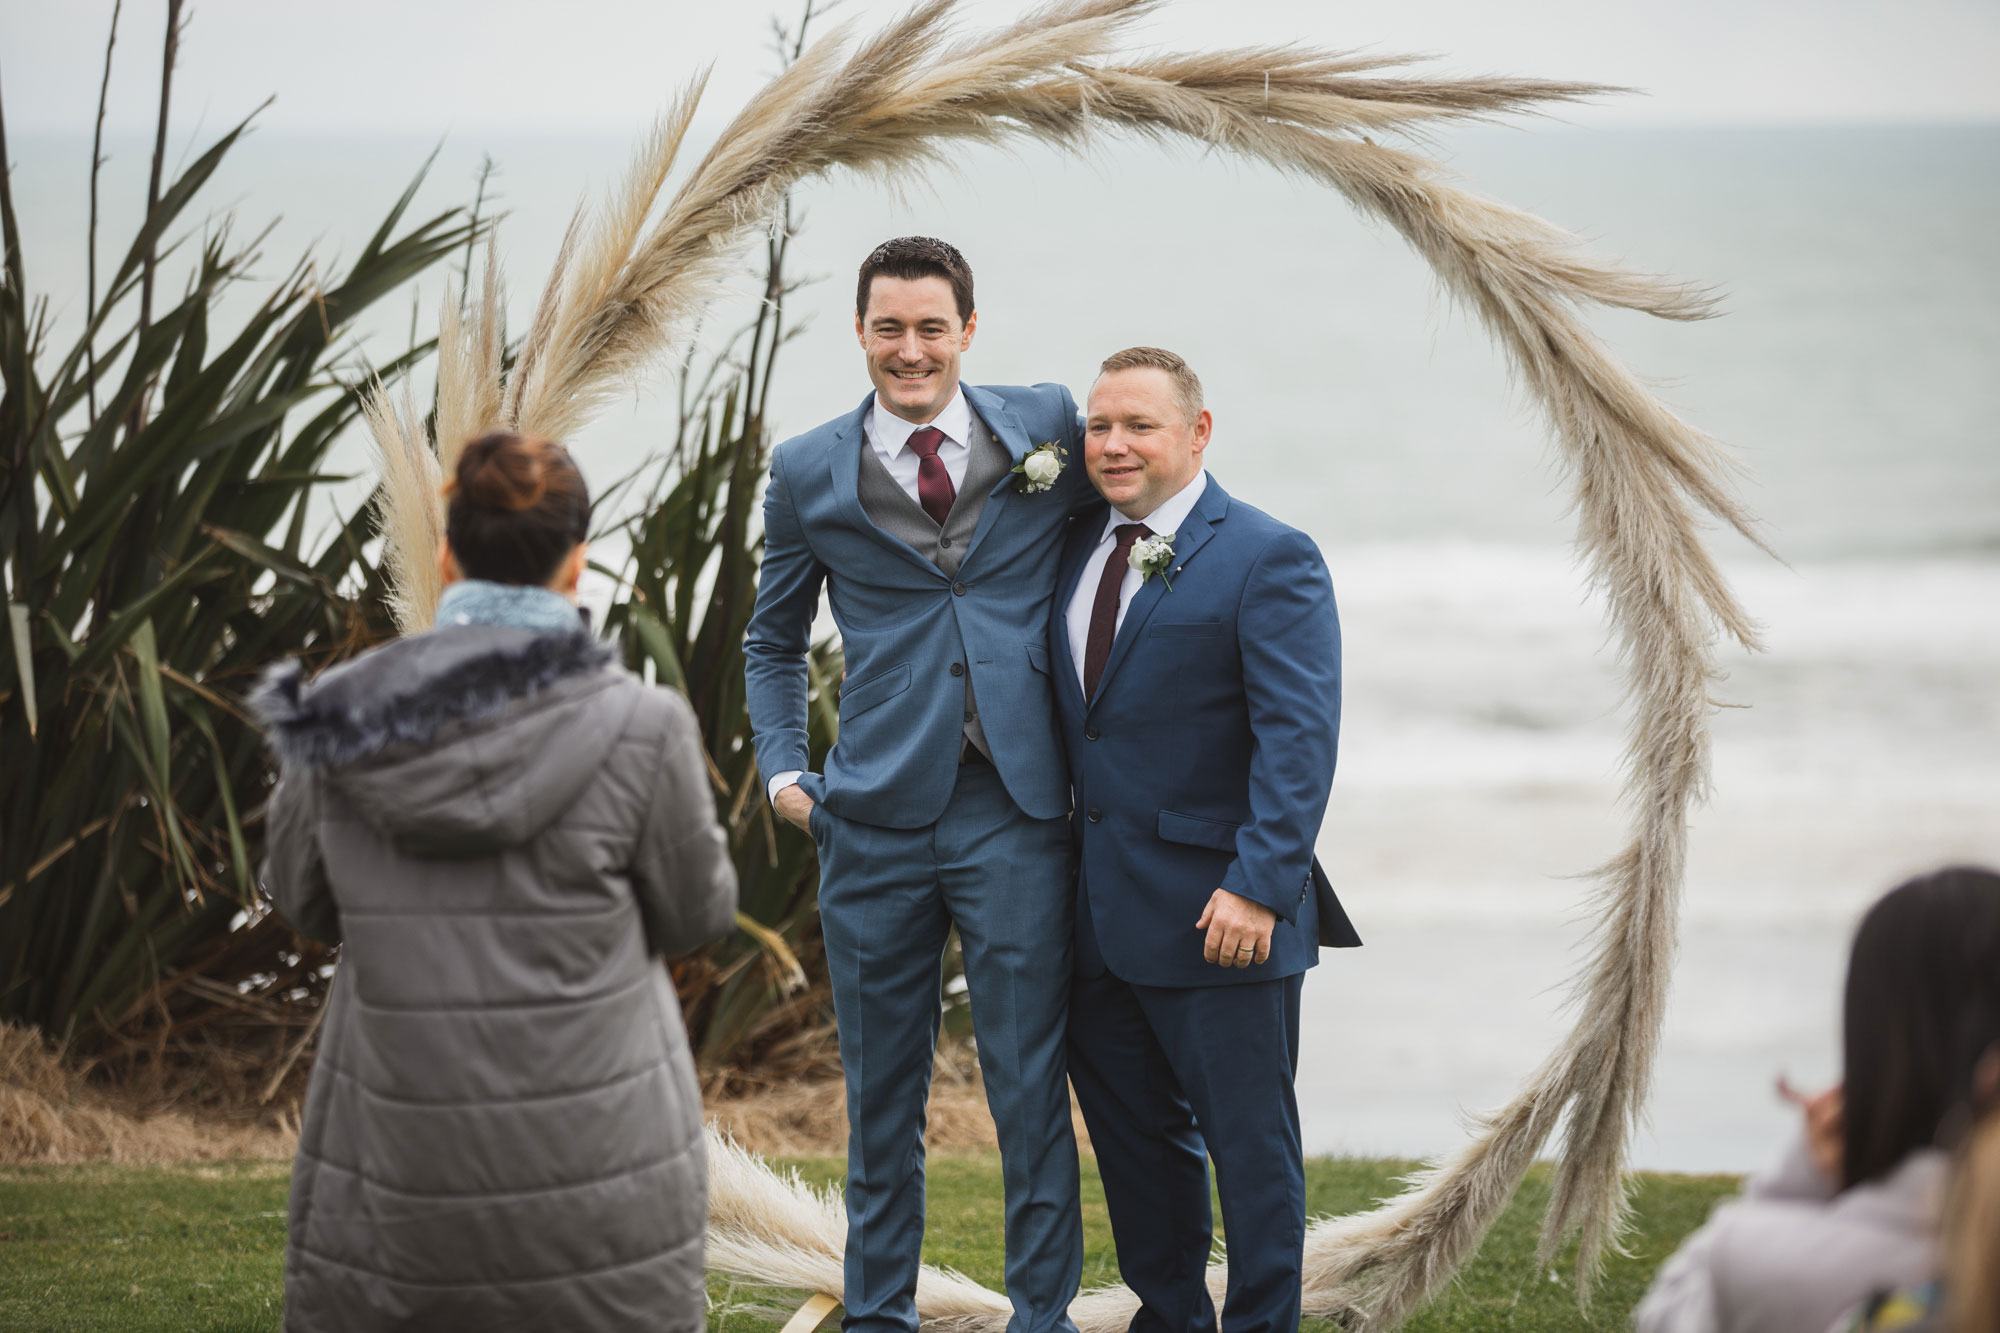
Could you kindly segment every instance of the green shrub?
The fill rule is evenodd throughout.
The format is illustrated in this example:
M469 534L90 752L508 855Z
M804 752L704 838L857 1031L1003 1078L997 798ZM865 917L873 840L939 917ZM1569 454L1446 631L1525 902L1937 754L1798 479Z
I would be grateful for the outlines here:
M334 375L333 348L361 314L472 238L477 223L456 209L400 231L414 182L344 274L321 282L304 260L232 331L215 329L217 305L258 259L257 243L233 244L226 223L200 245L184 297L154 317L133 294L150 283L160 244L244 131L241 125L221 137L158 196L72 346L50 349L44 303L31 299L11 205L4 209L6 264L0 290L0 548L10 643L0 668L0 1016L88 1039L164 1014L178 1031L311 992L320 960L298 951L256 903L257 813L269 777L260 739L238 702L264 664L290 653L324 664L379 639L389 630L362 515L353 516L316 550L307 545L307 512L334 478L322 470L330 445L358 412L357 388ZM383 368L395 374L428 350L417 346Z

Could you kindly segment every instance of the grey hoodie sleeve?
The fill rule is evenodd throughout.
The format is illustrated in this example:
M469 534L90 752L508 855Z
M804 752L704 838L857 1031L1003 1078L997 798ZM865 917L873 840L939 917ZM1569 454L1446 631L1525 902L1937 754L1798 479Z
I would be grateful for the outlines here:
M733 929L737 907L737 882L725 832L719 823L697 722L686 699L677 692L659 691L667 710L662 750L645 823L638 836L632 872L652 951L678 955L720 937Z
M1694 1232L1662 1266L1633 1314L1634 1333L1716 1333L1718 1325L1713 1265L1718 1230L1712 1221Z
M318 842L318 777L310 768L296 767L285 770L269 801L266 812L266 857L260 878L263 891L270 897L279 913L300 933L330 946L341 942L341 926Z
M1794 1134L1773 1164L1750 1178L1742 1195L1720 1203L1708 1219L1661 1267L1632 1318L1636 1333L1710 1333L1745 1326L1739 1312L1726 1310L1724 1274L1734 1269L1756 1272L1761 1262L1773 1263L1773 1271L1751 1284L1781 1291L1791 1270L1776 1259L1799 1248L1800 1239L1825 1233L1828 1240L1838 1228L1822 1213L1834 1190L1813 1162L1803 1134Z

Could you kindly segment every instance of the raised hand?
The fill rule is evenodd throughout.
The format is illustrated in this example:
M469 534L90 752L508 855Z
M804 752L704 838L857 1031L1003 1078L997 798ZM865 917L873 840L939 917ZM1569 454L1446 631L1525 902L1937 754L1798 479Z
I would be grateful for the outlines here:
M1830 1183L1838 1187L1844 1176L1843 1086L1838 1084L1816 1094L1803 1092L1781 1075L1776 1086L1782 1099L1803 1110L1808 1151L1814 1163Z

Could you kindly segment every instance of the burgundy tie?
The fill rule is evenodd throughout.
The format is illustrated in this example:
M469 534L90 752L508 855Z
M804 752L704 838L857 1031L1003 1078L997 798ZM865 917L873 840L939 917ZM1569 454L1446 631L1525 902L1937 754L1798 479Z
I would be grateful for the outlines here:
M1115 636L1123 581L1128 568L1129 551L1138 539L1151 537L1153 532L1144 524L1121 524L1113 530L1116 542L1102 569L1090 617L1084 664L1084 693L1087 700L1094 696L1108 659Z
M918 497L922 508L940 527L944 526L955 500L955 489L945 465L937 456L938 449L946 438L944 432L934 427L922 427L908 437L908 446L920 456L918 479Z

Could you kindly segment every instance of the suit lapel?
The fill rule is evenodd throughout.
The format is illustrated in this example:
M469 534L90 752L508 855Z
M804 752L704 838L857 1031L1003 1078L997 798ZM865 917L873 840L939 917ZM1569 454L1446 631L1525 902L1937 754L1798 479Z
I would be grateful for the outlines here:
M1120 665L1130 653L1146 622L1163 597L1173 595L1167 591L1167 583L1177 577L1213 535L1213 525L1224 519L1229 499L1211 475L1202 494L1175 535L1172 560L1167 574L1146 579L1127 606L1092 703L1103 699Z
M861 531L871 534L888 549L905 557L936 577L946 577L939 568L901 538L885 531L869 517L859 497L860 450L871 446L866 442L864 424L875 401L872 391L857 409L837 423L834 443L827 456L830 475L831 492L841 513Z
M995 434L1011 459L1009 468L1019 463L1031 447L1024 428L1018 417L1002 398L986 389L968 385L962 388L977 418ZM982 542L995 525L1003 509L1018 494L1017 477L1010 471L1003 472L990 491L960 568L970 563Z
M1074 660L1074 644L1069 632L1068 609L1089 564L1089 557L1101 538L1104 519L1102 508L1094 508L1072 519L1069 538L1059 570L1057 589L1053 606L1055 625L1052 641L1052 666L1059 678L1058 686L1080 709L1086 704Z

